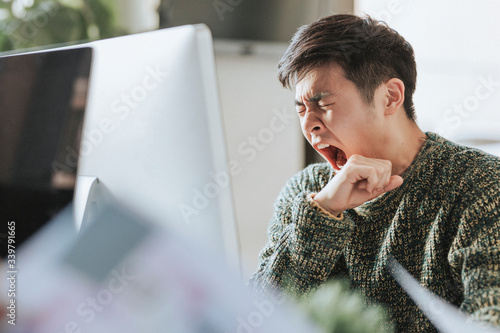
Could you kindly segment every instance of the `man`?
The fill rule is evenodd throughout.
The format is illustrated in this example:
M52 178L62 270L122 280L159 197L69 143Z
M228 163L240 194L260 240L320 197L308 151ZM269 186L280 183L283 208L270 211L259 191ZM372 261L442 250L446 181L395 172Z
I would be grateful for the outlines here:
M399 332L431 332L436 330L392 277L386 265L391 255L427 288L476 319L500 326L500 159L477 150L457 145L433 133L423 133L416 124L412 99L416 83L416 66L412 47L397 32L370 18L362 18L352 15L332 15L299 29L278 66L278 76L284 87L295 87L297 111L303 133L309 142L328 162L309 166L290 180L279 195L269 227L269 242L259 255L260 267L249 282L257 292L269 292L276 288L284 288L302 296L331 278L343 276L371 302L385 304Z

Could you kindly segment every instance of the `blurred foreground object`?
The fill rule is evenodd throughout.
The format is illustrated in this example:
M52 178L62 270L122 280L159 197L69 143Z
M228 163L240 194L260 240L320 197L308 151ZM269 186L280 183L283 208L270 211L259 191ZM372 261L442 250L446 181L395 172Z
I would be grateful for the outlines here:
M52 221L20 251L16 262L24 268L17 273L16 325L7 324L6 316L0 324L0 332L13 332L49 333L57 332L121 332L288 332L316 332L297 312L286 306L281 298L252 299L235 274L208 250L199 248L156 224L151 223L120 206L107 206L93 223L78 234L74 233L73 213L70 206ZM1 303L5 304L6 290L1 290L0 295Z
M365 301L362 296L349 288L348 282L340 279L333 279L323 285L318 289L308 295L301 303L302 307L308 316L320 327L327 333L371 333L373 332L386 333L394 332L394 328L388 319L386 309L379 305L367 306Z
M492 333L500 333L500 330L485 322L476 321L468 314L460 312L458 308L446 302L419 284L419 282L394 258L390 256L389 263L389 268L392 274L397 281L405 290L438 330L443 333L467 333L471 332Z

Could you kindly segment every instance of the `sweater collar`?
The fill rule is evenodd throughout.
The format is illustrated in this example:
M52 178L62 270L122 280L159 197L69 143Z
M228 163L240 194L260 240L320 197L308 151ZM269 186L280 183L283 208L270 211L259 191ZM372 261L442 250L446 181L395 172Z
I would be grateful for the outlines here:
M354 209L359 213L370 214L385 211L391 202L395 202L399 203L404 194L408 191L408 187L412 185L425 168L429 167L433 159L434 152L444 143L445 139L437 134L430 132L426 132L427 138L414 160L403 174L402 177L404 180L403 184L399 187L391 191L387 192L376 198L361 205Z

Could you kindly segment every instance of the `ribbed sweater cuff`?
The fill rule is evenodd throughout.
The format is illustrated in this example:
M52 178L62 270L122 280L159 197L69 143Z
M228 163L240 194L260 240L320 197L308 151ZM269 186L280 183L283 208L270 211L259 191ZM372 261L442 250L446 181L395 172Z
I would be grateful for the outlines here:
M310 237L317 239L324 239L325 242L330 242L336 237L344 238L346 232L349 233L353 230L353 222L342 214L340 218L336 217L324 210L312 200L310 193L302 193L295 198L292 216L292 218L295 222L302 239L306 239Z
M314 199L314 197L318 194L316 193L311 193L307 195L307 199L313 207L320 211L324 214L328 216L329 218L337 220L342 220L344 219L344 215L342 211L339 217L335 216L326 210L317 203Z

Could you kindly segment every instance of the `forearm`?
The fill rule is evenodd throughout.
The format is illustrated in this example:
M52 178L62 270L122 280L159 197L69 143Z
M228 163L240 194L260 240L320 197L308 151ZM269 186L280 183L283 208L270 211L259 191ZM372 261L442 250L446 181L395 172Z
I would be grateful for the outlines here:
M276 288L283 289L298 295L302 295L326 280L337 261L353 229L353 223L345 218L337 219L318 207L307 193L299 193L293 200L291 220L283 229L278 226L284 222L279 220L272 220L270 230L270 241L260 256L260 269L255 273L250 282L256 292L266 292Z

